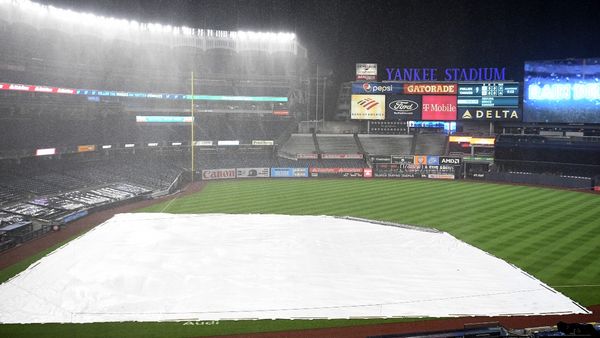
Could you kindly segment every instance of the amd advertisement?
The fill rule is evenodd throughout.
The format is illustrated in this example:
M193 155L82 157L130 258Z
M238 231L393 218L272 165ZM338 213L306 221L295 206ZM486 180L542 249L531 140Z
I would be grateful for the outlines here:
M525 63L524 84L524 122L571 123L600 123L600 58L587 59L552 60L542 61L529 61Z

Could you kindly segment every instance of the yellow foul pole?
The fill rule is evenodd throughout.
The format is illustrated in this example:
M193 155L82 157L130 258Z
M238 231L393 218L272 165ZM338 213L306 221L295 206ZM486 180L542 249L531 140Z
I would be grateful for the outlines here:
M191 139L190 143L191 159L191 173L192 171L191 179L192 183L194 181L195 171L194 155L195 151L195 142L194 135L195 123L194 118L195 120L194 113L194 74L192 70L191 75L191 115L192 119L191 124Z

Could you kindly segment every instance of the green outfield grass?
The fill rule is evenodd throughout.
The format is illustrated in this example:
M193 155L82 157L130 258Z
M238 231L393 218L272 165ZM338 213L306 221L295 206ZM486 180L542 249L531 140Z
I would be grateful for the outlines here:
M208 183L202 192L155 205L139 211L181 213L269 213L299 215L346 215L436 228L450 233L462 240L515 264L583 305L600 304L600 195L532 187L455 181L326 179L317 180L274 179L266 180L222 181ZM66 324L62 325L0 325L0 337L70 336L86 337L107 336L147 337L194 336L249 332L275 331L306 328L342 326L391 322L382 320L360 321L350 320L320 321L263 321L221 322L217 325L184 325L180 323L104 323L89 325ZM0 271L1 281L28 265L22 263L19 268Z

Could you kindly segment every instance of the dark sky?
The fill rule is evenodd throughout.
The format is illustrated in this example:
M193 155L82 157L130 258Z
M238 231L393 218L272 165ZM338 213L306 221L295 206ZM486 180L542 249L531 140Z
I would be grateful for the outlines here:
M600 57L600 1L554 0L485 1L447 0L360 1L356 0L203 0L196 1L170 0L143 1L139 0L46 0L41 2L67 8L140 21L205 28L233 30L293 31L308 49L312 62L333 69L337 81L352 80L355 62L378 62L381 78L385 67L508 67L507 77L521 81L523 61L528 60L589 57Z

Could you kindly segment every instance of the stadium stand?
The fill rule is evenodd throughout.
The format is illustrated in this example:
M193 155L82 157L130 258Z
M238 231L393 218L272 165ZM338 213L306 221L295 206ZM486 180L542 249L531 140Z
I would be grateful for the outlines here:
M340 134L336 135L326 134L317 134L317 141L319 145L320 151L324 153L341 154L353 154L360 153L359 147L355 141L353 134Z
M317 152L313 138L313 134L292 134L288 141L279 149L279 155L283 157L292 158L296 158L298 154L312 154Z
M414 142L413 140L415 146L414 150L414 154L442 155L446 153L447 144L448 139L447 135L443 134L415 134L414 137Z
M409 154L412 154L412 150L413 135L375 135L359 134L358 136L364 149L368 154L375 155Z

